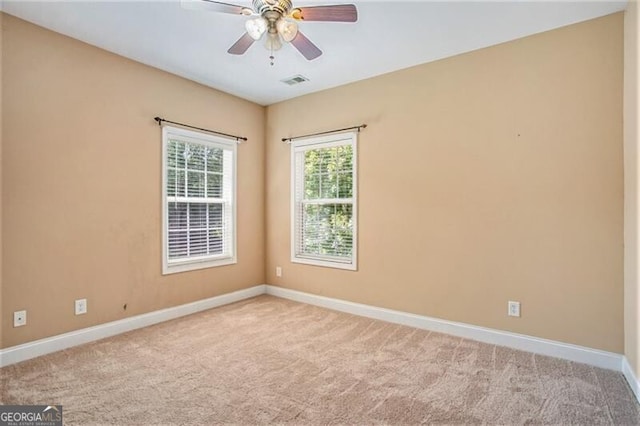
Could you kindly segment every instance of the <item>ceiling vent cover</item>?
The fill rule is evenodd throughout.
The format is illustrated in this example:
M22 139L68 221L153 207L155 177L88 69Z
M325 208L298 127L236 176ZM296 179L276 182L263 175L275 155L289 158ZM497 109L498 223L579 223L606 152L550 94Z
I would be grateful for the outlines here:
M301 75L295 75L295 76L282 80L281 81L286 84L291 86L294 85L309 81L309 79Z

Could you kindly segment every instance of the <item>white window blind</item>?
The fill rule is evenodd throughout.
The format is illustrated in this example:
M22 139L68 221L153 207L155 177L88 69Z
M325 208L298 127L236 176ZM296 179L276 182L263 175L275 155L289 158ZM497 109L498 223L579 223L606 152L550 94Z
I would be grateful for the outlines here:
M356 248L357 214L356 133L347 133L295 141L292 144L292 260L294 262L356 270Z
M169 273L235 263L235 176L236 142L206 134L167 126L163 128L163 168L164 172L163 189L164 246L163 273Z

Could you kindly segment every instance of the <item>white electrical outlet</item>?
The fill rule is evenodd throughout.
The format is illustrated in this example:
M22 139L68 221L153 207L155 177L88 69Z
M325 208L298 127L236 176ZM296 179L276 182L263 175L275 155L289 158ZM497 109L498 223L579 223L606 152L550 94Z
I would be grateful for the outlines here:
M88 313L87 312L87 300L85 299L79 299L75 301L75 315L79 315Z
M276 269L276 277L282 277L282 268L279 266L277 266Z
M509 301L508 304L508 315L511 316L516 317L520 317L520 302L514 301Z
M18 327L23 326L27 324L27 311L25 310L21 310L23 311L18 311L14 312L14 327Z

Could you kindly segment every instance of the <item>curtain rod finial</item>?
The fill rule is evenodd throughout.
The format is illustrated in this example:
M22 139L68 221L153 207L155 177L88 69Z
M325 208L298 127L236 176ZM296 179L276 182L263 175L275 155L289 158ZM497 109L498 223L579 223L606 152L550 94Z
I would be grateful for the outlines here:
M163 120L162 118L158 117L154 117L154 120L159 124L157 125L161 125L161 123Z

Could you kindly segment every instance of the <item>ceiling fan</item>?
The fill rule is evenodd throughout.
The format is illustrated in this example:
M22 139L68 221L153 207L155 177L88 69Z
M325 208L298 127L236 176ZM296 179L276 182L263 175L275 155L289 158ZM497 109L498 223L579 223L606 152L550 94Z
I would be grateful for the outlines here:
M356 22L358 17L355 5L349 4L302 7L294 8L291 0L252 0L253 8L241 6L210 0L180 0L184 8L258 17L245 21L246 32L228 49L228 53L236 55L243 55L253 43L265 37L265 47L271 51L271 65L273 65L273 51L281 49L283 40L290 43L308 60L312 60L323 54L318 47L299 31L297 21L347 22Z

